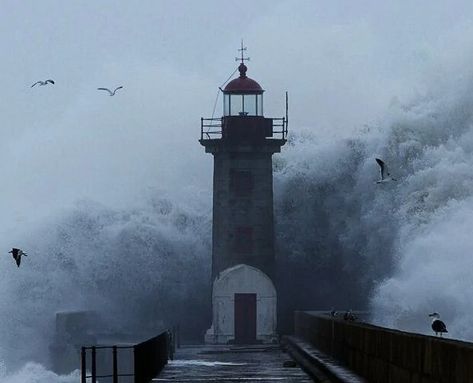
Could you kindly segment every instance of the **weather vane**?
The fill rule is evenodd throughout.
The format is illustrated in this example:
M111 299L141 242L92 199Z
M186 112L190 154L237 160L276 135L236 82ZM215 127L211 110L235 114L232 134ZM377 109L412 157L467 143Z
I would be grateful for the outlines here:
M241 54L241 58L235 57L235 61L237 61L241 60L242 65L246 59L247 62L248 61L251 59L248 57L244 57L244 53L247 49L247 47L244 47L243 40L242 38L241 43L241 48L237 50L242 53Z

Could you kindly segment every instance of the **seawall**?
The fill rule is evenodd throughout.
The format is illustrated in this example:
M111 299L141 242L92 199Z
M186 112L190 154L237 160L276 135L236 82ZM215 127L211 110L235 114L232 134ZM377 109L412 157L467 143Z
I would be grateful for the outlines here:
M464 342L394 330L363 323L346 321L338 317L334 318L320 312L300 312L295 312L295 335L305 340L321 351L331 356L345 366L371 382L402 383L473 383L473 343Z

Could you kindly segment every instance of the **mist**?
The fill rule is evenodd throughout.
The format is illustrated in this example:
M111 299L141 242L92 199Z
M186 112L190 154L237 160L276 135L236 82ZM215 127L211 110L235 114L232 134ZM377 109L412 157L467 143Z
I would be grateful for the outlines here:
M284 114L284 91L289 90L290 140L274 158L276 239L282 316L289 318L293 309L314 308L369 309L376 323L418 332L429 332L428 312L439 311L447 323L451 337L472 340L469 297L472 293L469 224L473 218L472 177L472 26L473 6L470 2L399 2L391 6L372 1L352 2L277 1L199 2L143 1L138 5L108 1L73 4L47 0L40 3L4 1L0 4L1 87L0 172L3 185L0 203L0 246L4 254L0 259L0 321L2 382L23 382L30 373L48 382L78 381L78 375L58 376L48 371L49 361L45 351L53 336L55 311L97 309L111 325L131 330L145 326L151 331L182 318L193 317L192 336L199 336L209 325L212 159L198 143L200 116L210 117L219 85L234 71L236 50L244 37L250 58L248 74L265 88L265 116L280 117ZM383 158L399 181L388 185L375 185L378 173L375 157ZM22 247L30 254L18 270L6 252L12 247ZM96 87L125 86L114 98L98 91ZM54 78L56 85L30 88L34 81Z

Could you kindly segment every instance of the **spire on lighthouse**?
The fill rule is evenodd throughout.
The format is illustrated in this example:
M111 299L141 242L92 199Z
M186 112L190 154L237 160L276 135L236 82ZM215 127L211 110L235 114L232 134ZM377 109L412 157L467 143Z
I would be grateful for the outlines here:
M244 47L243 40L242 38L241 43L241 48L240 48L237 50L241 53L241 57L235 57L235 61L241 61L241 62L238 68L240 75L241 78L245 78L246 76L247 67L246 66L244 63L244 61L250 61L250 57L246 57L244 56L244 52L247 51L247 47Z
M237 61L241 60L241 64L244 64L244 61L250 61L250 57L244 57L244 52L247 51L247 47L244 47L243 40L242 38L241 43L241 48L238 49L238 50L241 54L241 58L235 57L235 61Z
M240 57L235 57L235 61L240 61L240 64L238 68L240 75L228 83L223 90L224 95L227 94L237 94L241 95L246 94L262 94L264 91L260 85L254 80L248 77L246 74L248 68L245 64L245 61L249 61L251 59L245 56L244 52L248 49L243 45L243 39L241 43L241 48L237 49L240 53ZM262 107L262 100L259 100L260 107ZM255 113L258 115L262 115L262 113Z

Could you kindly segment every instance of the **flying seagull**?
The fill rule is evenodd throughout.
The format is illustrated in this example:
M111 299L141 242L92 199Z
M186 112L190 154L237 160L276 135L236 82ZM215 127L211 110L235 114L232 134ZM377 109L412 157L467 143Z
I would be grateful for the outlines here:
M50 84L55 84L55 82L53 80L49 79L48 80L42 81L38 81L31 86L32 87L33 87L38 84L41 86L44 86Z
M376 157L376 161L380 167L380 180L376 181L377 184L381 183L385 183L391 181L397 181L397 179L393 178L388 171L388 169L385 163L381 159L377 158Z
M16 262L17 266L20 267L21 259L22 256L27 256L26 252L25 254L21 249L16 248L12 248L12 250L8 252L11 253Z
M117 90L124 88L122 87L124 86L120 86L118 87L113 90L113 93L110 89L106 88L97 88L97 90L104 90L108 92L109 94L109 96L114 96Z
M444 333L448 333L445 323L439 319L440 317L439 313L433 312L435 313L429 314L429 317L432 317L432 324L431 326L436 335L437 336L440 332L440 337Z

